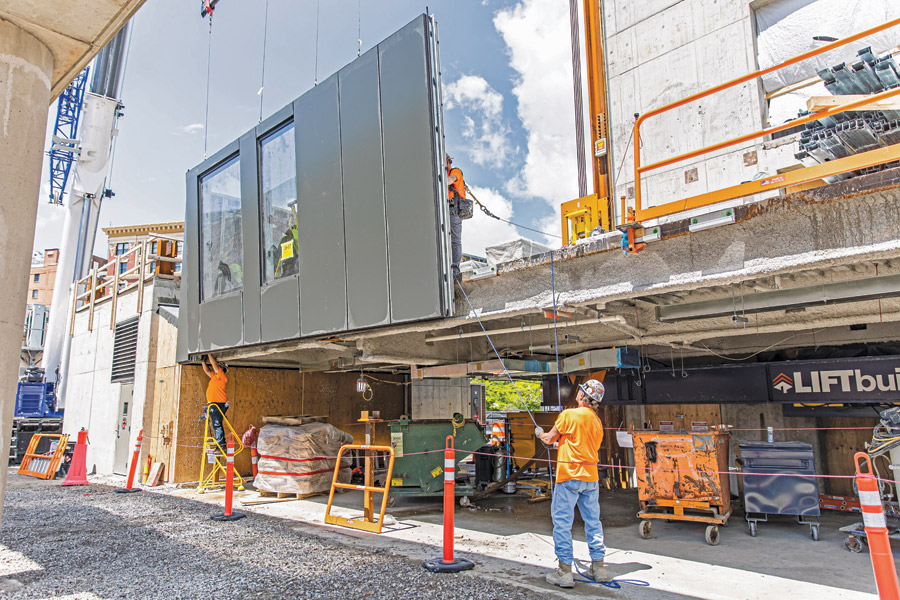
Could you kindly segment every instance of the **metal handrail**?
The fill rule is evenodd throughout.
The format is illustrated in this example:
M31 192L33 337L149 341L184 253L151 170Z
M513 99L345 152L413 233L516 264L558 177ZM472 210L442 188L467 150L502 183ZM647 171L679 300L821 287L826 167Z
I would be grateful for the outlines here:
M69 329L70 335L74 335L75 317L78 312L89 311L88 330L93 331L93 312L96 304L108 300L112 303L110 323L110 329L114 329L119 295L138 288L137 313L142 312L144 282L157 276L149 267L152 262L157 261L171 263L183 262L183 253L176 253L175 258L147 253L148 242L144 241L127 252L114 256L112 260L92 268L89 275L76 281L72 293L71 319ZM119 264L133 254L136 256L134 267L123 272L119 273ZM113 277L99 281L100 274L106 272L111 265L113 269ZM151 235L152 238L178 243L178 240ZM96 294L102 293L109 287L113 292L98 299ZM119 286L124 280L125 286ZM85 290L79 293L80 288Z
M652 110L637 117L633 131L635 180L634 185L635 201L634 220L639 221L660 217L742 196L725 197L721 194L706 194L645 209L642 205L641 175L645 172L656 169L781 131L828 116L847 111L871 102L885 99L900 94L900 88L865 97L865 101L860 101L818 112L782 125L759 131L646 165L641 165L640 148L640 126L648 119L725 90L846 45L887 29L900 25L900 17L853 35L798 55L779 64L756 71ZM782 179L765 188L769 190L791 185L787 179ZM734 194L747 191L739 186L734 186ZM626 223L626 214L623 210L622 223Z

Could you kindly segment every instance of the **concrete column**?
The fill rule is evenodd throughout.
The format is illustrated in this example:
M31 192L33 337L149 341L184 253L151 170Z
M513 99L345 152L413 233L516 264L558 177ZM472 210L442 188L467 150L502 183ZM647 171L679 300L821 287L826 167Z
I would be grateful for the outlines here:
M33 36L7 21L0 20L0 340L4 340L0 347L0 501L4 498L20 348L23 331L27 288L39 196L43 149L50 96L50 79L53 67L53 57L49 49Z

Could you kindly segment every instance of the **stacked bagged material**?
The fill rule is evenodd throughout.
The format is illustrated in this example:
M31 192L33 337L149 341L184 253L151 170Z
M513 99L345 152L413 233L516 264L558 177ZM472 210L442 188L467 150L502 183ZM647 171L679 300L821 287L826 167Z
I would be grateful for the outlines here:
M263 426L259 432L257 448L259 454L258 473L254 480L254 485L258 490L272 492L305 494L324 493L330 490L335 464L335 457L342 445L353 444L353 436L327 423L310 423L297 426L275 425L271 424ZM348 484L351 478L351 458L342 458L338 481Z

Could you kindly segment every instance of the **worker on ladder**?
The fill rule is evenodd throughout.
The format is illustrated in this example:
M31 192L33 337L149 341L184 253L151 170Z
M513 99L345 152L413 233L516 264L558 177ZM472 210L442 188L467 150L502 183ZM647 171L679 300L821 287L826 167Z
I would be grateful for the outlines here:
M212 355L208 355L210 367L207 367L206 361L201 361L204 372L210 379L207 389L206 394L208 404L207 409L208 418L212 425L218 447L219 452L224 453L226 445L224 426L224 418L229 406L226 390L227 377L226 373L228 369L227 365L218 363Z
M580 386L576 398L577 408L562 410L553 428L546 433L538 426L534 432L545 444L550 445L559 442L556 485L553 491L551 511L555 552L558 559L558 568L546 576L547 582L565 588L574 588L572 529L576 504L582 517L591 560L591 568L588 574L595 582L609 581L604 561L606 551L600 517L599 499L598 454L603 437L603 426L597 413L605 393L605 388L601 382L591 379Z
M451 241L451 268L454 279L459 279L460 271L459 267L462 257L462 220L468 219L473 216L474 208L473 202L466 198L465 183L461 169L452 166L453 158L446 154L446 171L447 175Z

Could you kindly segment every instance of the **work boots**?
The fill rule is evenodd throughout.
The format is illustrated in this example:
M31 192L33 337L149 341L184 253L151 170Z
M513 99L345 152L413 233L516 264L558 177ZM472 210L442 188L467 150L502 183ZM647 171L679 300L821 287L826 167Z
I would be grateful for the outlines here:
M604 582L609 581L608 574L603 560L598 561L592 561L590 575L592 579L597 582Z
M546 581L551 584L564 588L574 588L574 581L572 571L572 566L559 561L558 564L558 568L554 571L546 575Z

